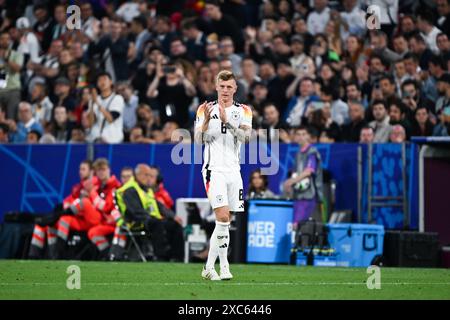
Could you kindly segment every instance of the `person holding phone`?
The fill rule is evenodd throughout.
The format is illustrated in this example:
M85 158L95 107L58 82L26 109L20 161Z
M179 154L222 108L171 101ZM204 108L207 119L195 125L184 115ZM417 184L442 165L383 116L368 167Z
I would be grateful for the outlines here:
M189 121L189 105L191 104L192 98L196 95L196 91L195 87L185 75L182 66L173 63L164 65L162 64L162 60L158 60L156 68L156 75L147 90L147 97L157 99L159 103L159 112L161 124L163 124L169 121L174 121L181 127L185 127Z

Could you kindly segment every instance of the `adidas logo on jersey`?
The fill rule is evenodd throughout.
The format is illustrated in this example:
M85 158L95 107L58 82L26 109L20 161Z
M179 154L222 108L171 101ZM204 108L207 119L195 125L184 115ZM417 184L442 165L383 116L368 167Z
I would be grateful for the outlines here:
M218 115L216 114L215 114L209 118L213 119L219 119Z
M218 247L221 248L223 248L221 249L226 248L227 248L227 244L226 243Z

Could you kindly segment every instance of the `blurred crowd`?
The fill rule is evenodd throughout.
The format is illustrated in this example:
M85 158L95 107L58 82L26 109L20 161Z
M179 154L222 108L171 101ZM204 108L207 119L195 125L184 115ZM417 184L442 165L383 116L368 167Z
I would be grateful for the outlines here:
M307 125L310 129L312 142L406 142L413 136L448 136L450 132L450 41L450 1L353 0L332 1L324 0L173 0L169 1L147 0L89 0L83 1L53 0L0 0L0 143L121 143L170 143L177 128L192 130L198 105L216 98L215 77L220 70L232 70L239 79L235 100L249 105L253 110L253 126L259 136L287 143L296 142L295 128ZM81 29L73 28L74 16L65 12L71 3L80 6ZM370 6L377 8L375 16L367 13Z

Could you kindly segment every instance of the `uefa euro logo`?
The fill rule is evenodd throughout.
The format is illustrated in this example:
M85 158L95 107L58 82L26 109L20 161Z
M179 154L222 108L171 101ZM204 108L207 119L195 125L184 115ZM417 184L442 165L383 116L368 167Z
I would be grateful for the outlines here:
M369 30L376 30L380 29L380 18L381 14L380 7L376 5L371 5L367 8L366 12L367 14L366 25Z

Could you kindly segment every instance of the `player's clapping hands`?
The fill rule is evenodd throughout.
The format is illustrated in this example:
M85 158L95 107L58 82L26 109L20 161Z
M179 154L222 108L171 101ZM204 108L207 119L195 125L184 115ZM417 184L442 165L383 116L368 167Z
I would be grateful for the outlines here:
M225 109L222 105L219 104L219 115L220 119L224 124L227 123L227 118L226 114Z

